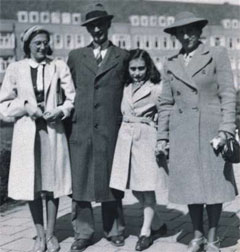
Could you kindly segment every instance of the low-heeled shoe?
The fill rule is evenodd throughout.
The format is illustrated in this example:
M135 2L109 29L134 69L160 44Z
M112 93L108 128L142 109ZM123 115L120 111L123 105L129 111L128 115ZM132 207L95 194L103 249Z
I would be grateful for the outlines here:
M142 251L150 247L153 243L153 239L151 235L149 237L145 236L140 236L136 244L135 250L138 251Z
M204 248L206 241L205 237L201 237L199 238L195 238L191 240L188 246L187 252L200 252L204 251Z
M113 245L117 247L124 246L125 242L125 239L123 235L115 235L117 236L112 236L108 238L107 238L111 243Z
M92 244L92 241L89 239L79 239L75 240L71 246L70 252L81 252L85 250L86 248Z

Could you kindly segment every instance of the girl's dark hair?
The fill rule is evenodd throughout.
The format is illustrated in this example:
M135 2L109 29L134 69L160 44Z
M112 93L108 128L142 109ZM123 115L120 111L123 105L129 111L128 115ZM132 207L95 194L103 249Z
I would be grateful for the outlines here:
M29 36L29 37L27 41L25 41L23 46L23 50L25 54L25 57L29 58L30 56L30 48L29 46L31 41L36 35L41 34L43 33L47 35L48 43L50 40L50 33L48 31L44 30L38 30L34 32ZM53 52L50 46L48 45L47 55L52 55Z
M129 64L131 60L137 59L141 59L144 61L147 68L146 76L145 77L145 81L148 80L155 84L159 83L161 79L161 76L149 54L145 50L139 49L134 49L129 51L130 55L128 61L128 67L129 69ZM132 80L129 74L129 72L128 70L127 77L127 84L131 83L132 81Z

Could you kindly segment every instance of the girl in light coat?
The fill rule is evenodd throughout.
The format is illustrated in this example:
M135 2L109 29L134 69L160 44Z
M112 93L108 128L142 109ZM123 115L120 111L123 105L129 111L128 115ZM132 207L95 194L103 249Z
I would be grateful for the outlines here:
M159 169L154 152L155 150L157 132L156 128L157 110L157 102L160 91L160 75L149 55L146 51L137 49L130 51L130 55L128 69L129 80L125 87L121 106L121 110L123 115L123 121L120 128L117 141L112 170L110 183L110 187L123 191L127 188L132 189L135 196L143 206L144 210L144 219L139 238L136 247L136 251L142 251L152 245L153 241L151 233L151 224L154 216L156 201L154 191L158 182L158 175ZM165 225L161 227L161 231L167 227Z
M0 93L0 112L7 121L11 120L14 121L14 127L8 189L8 196L17 200L25 200L29 201L30 209L37 233L37 238L33 250L35 252L45 251L47 247L49 252L54 252L60 249L58 242L54 234L54 229L59 201L59 197L71 194L71 179L69 155L67 143L62 121L65 118L69 116L72 109L75 95L75 90L72 81L70 72L66 64L61 60L52 60L48 55L52 53L49 44L49 40L50 36L48 31L42 27L38 26L34 26L25 31L23 36L24 50L26 58L17 62L10 64L5 75ZM42 198L43 192L46 198L47 222L46 239L43 222L43 211ZM65 95L64 101L61 92Z

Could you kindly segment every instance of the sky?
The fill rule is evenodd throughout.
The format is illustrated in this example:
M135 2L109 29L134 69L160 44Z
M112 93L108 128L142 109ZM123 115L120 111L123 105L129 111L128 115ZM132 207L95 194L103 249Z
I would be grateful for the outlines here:
M206 3L221 4L225 2L236 5L240 5L240 0L166 0L168 1L172 1L172 2L176 1L185 2L189 2L202 3ZM165 0L153 0L155 1L167 1ZM151 1L152 1L152 0L148 0Z

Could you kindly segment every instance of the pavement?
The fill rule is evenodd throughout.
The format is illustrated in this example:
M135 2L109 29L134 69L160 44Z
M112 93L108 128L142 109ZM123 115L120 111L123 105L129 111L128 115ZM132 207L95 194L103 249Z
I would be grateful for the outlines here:
M186 206L171 204L167 203L167 190L162 186L156 190L158 206L157 211L159 219L155 219L153 224L155 228L162 222L167 223L168 231L166 235L155 240L154 243L146 252L183 252L187 250L187 245L192 238L192 229L188 211ZM20 202L14 207L10 206L0 213L0 252L12 252L16 251L25 252L31 251L36 234L27 204L24 202ZM94 244L85 250L87 252L127 252L134 251L135 246L141 225L142 221L142 211L140 206L130 191L127 191L123 201L126 224L126 233L127 237L125 242L125 246L117 248L110 244L104 237L102 229L101 212L100 204L93 203L94 214L96 225L96 232L94 238ZM233 202L225 203L223 207L223 211L219 227L219 236L221 240L221 252L240 252L240 195ZM63 196L60 200L56 229L56 234L61 246L61 252L68 252L73 241L73 232L71 224L71 199ZM236 180L240 193L240 164L234 167ZM207 220L206 213L204 213L204 221L205 227L207 230Z

